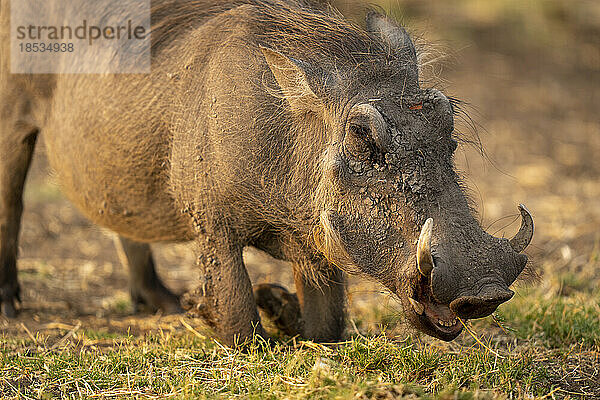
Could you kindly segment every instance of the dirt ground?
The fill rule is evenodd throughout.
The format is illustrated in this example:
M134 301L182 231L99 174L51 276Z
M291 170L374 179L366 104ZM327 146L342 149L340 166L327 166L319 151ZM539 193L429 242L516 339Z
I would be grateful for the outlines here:
M470 138L479 137L485 151L484 157L472 146L460 146L456 160L480 212L482 224L492 234L510 237L518 230L517 204L525 203L534 216L537 231L527 253L543 278L534 285L546 285L549 295L595 290L600 282L600 34L600 8L594 1L532 2L497 1L487 8L467 0L454 3L406 1L394 3L408 26L430 45L424 72L448 93L472 104L467 109L474 127L466 120L459 124L458 129ZM141 333L162 326L169 327L175 319L146 314L132 315L128 296L127 273L119 264L110 233L88 223L62 195L46 165L43 149L39 145L27 186L18 266L23 293L22 311L17 320L9 321L0 316L0 335L34 335L38 331L51 335L78 325L102 331ZM154 248L160 274L169 287L180 293L195 287L197 274L189 247L184 244L156 244ZM277 282L291 287L291 269L284 263L276 262L263 254L250 250L245 255L252 282ZM384 300L392 310L400 306L373 284L354 279L350 285L351 305L354 314Z

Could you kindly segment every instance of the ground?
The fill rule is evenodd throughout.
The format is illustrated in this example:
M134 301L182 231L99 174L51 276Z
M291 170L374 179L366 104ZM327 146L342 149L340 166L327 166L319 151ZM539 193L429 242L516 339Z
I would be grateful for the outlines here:
M349 341L334 345L319 345L280 335L271 325L267 328L281 340L274 348L258 343L246 354L222 347L201 323L185 316L133 315L128 296L127 275L118 262L110 233L88 223L62 196L47 168L43 151L37 152L27 188L18 268L23 289L23 309L16 321L0 317L0 395L4 398L188 398L192 397L295 398L533 398L600 398L600 116L600 6L592 1L473 1L437 2L412 0L381 4L396 11L421 41L428 43L423 76L472 106L465 108L471 117L457 127L467 138L480 139L486 154L482 156L475 146L463 144L457 154L457 165L470 189L484 228L496 235L512 236L518 228L517 203L525 203L534 216L537 231L527 252L540 275L539 281L517 284L515 297L490 317L469 323L468 328L455 342L446 343L417 334L404 325L400 304L377 285L353 278L349 287L350 301ZM178 293L194 287L198 275L188 245L154 245L161 276ZM244 254L253 282L279 282L291 288L291 268L251 249ZM350 2L338 4L349 15L356 9Z

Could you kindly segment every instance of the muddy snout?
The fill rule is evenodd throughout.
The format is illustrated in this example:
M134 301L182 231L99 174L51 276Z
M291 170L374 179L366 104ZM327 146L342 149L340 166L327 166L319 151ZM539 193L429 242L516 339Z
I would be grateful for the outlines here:
M436 300L443 304L447 304L455 315L463 319L474 319L486 317L495 311L499 305L511 299L515 293L508 288L522 268L519 255L506 254L495 262L491 260L490 264L484 263L477 263L473 260L460 260L463 262L447 262L446 259L457 260L449 257L442 258L434 255L435 265L430 275L432 294Z
M494 312L499 305L507 301L513 297L514 292L508 289L495 288L475 296L469 295L460 297L450 303L450 309L459 317L463 319L474 319L486 317Z
M472 231L460 231L453 235L446 233L452 230L442 228L437 231L438 236L434 240L434 218L427 219L422 227L416 250L417 269L422 276L420 300L430 295L430 304L444 305L456 316L466 320L485 317L494 312L498 306L512 298L514 294L509 288L527 264L527 256L522 253L533 237L533 220L528 210L522 205L518 205L523 220L519 231L512 239L496 238L481 231L478 225L471 225ZM418 315L419 307L415 311Z

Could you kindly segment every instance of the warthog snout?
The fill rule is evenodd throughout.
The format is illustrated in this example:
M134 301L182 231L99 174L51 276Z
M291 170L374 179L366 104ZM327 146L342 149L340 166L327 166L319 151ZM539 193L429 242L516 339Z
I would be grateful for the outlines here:
M481 318L489 315L494 312L499 305L511 299L514 294L514 292L508 289L493 287L490 291L474 296L463 296L455 300L450 303L450 309L459 317L463 319L472 319Z
M428 218L423 225L418 239L416 251L416 265L419 277L414 293L407 301L414 313L413 320L425 332L445 340L450 340L457 336L463 328L458 319L466 320L485 317L494 312L500 304L509 300L515 293L508 288L523 270L527 262L527 257L521 253L531 241L533 233L533 219L523 204L518 206L522 217L522 223L519 231L511 240L496 238L480 230L473 229L467 233L459 229L448 235L448 224L441 218Z

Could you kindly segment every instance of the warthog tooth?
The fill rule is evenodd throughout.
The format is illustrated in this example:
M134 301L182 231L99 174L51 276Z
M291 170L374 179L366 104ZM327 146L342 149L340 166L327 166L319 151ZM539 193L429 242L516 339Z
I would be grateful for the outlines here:
M409 298L409 301L415 313L419 315L422 315L424 311L424 307L421 303L416 300L412 298Z
M429 217L424 224L421 231L418 241L417 246L417 266L420 273L425 276L429 276L434 266L433 258L431 252L431 240L433 224L433 219Z
M513 238L508 241L515 252L520 253L529 245L532 239L534 231L534 225L532 217L529 211L523 204L519 204L518 208L520 212L522 220L520 228L518 232Z
M456 324L456 319L452 321L443 321L445 320L438 319L438 324L445 327L451 327Z

